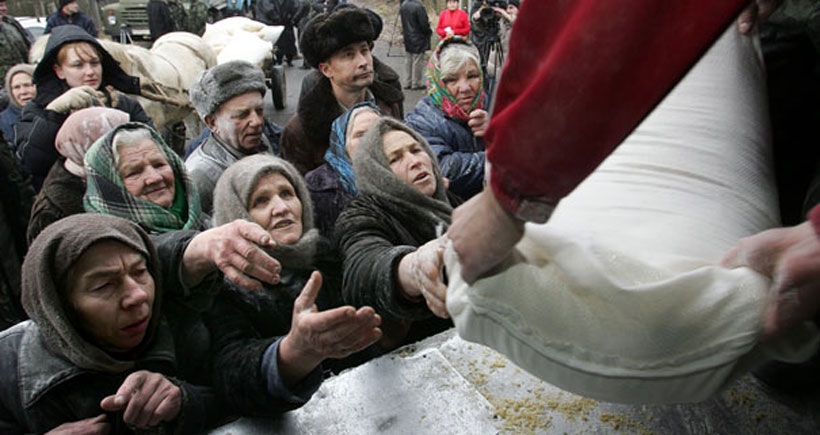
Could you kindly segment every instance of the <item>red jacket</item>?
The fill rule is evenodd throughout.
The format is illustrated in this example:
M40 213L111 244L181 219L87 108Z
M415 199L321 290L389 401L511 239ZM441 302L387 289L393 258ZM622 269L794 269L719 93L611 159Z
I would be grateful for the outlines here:
M543 222L560 199L574 189L642 120L734 20L747 0L708 1L688 0L669 1L633 0L627 9L619 1L575 0L562 2L526 1L522 6L511 35L510 50L496 96L495 106L485 140L487 158L491 165L490 183L496 197L505 209L524 219Z
M453 12L448 9L444 9L440 14L437 26L436 32L442 39L446 37L446 33L444 29L447 27L451 27L455 35L468 36L470 29L470 22L467 13L461 9L457 9Z

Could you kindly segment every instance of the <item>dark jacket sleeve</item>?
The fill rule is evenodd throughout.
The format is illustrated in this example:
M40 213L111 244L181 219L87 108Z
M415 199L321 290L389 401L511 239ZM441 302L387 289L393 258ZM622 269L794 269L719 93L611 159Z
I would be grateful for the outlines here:
M139 102L135 99L127 95L121 93L119 96L116 108L129 114L129 121L134 122L139 122L147 124L153 127L154 125L152 120L145 111Z
M222 423L229 415L219 396L213 388L209 387L190 384L182 381L179 385L183 396L181 411L177 418L173 423L175 435L200 434Z
M408 301L400 294L396 284L398 264L404 256L416 250L416 246L398 245L391 241L399 239L390 229L399 224L362 199L356 198L339 217L334 233L338 239L338 246L344 256L343 289L343 298L346 303L359 307L367 305L375 308L378 312L392 315L393 317L412 320L429 318L431 313L425 304Z
M68 115L38 107L33 103L28 103L24 108L17 126L17 149L18 157L24 170L32 176L32 183L37 191L39 190L53 163L57 160L58 156L54 143L58 130Z

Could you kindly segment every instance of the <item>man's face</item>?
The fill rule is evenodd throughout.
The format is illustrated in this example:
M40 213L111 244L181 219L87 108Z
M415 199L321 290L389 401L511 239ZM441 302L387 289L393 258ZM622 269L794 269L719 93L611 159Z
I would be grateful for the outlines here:
M319 71L328 78L334 86L350 92L357 92L366 88L372 84L374 79L372 51L370 42L365 41L352 43L335 52L327 61L319 64Z
M7 13L7 6L5 1L0 1L0 18L5 17Z
M75 14L80 11L79 10L79 6L77 2L76 1L72 1L64 6L62 10L65 15L70 15Z
M236 96L224 102L214 114L206 117L206 123L215 135L226 144L246 154L255 154L261 145L264 120L264 101L261 92L251 91Z

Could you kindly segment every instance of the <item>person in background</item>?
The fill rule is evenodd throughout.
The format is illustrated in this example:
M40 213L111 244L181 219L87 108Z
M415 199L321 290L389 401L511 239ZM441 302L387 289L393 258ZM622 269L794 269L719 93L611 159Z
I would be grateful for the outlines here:
M255 18L267 25L278 26L284 26L284 30L275 44L275 50L274 65L281 65L283 60L290 66L297 53L296 40L294 31L294 27L297 23L299 10L299 6L295 0L258 0L255 5Z
M0 129L14 153L15 131L14 127L19 119L22 107L30 101L36 96L36 87L32 82L32 77L34 70L34 65L26 64L18 64L8 70L5 77L5 88L9 93L9 104L7 108L0 113Z
M125 94L140 94L139 78L127 75L112 56L102 46L99 42L78 26L68 24L55 28L48 39L44 54L34 71L34 82L37 86L37 96L24 107L16 131L17 154L25 171L31 174L35 189L39 190L47 173L58 157L54 142L57 133L63 122L73 111L92 106L104 106L119 109L129 114L129 120L151 124L151 120L137 101Z
M325 154L325 163L304 175L312 199L316 226L321 234L332 239L335 223L340 213L357 194L351 158L362 136L375 122L381 116L379 109L369 102L363 102L355 105L333 122L329 148Z
M430 48L430 39L432 32L425 6L418 0L405 0L400 7L400 12L405 50L405 89L421 90L425 88L422 79L425 65L427 58L425 54Z
M423 136L436 154L443 176L450 181L449 190L464 199L468 199L483 189L485 155L483 137L489 122L489 115L485 108L487 103L478 53L468 40L455 36L441 41L431 58L426 73L429 90L405 120L408 126Z
M198 191L203 212L208 214L212 212L213 190L219 177L226 168L243 157L259 153L272 153L271 143L263 133L265 120L263 98L267 90L263 73L257 66L245 61L233 61L218 65L201 73L189 92L190 101L211 132L202 144L186 158L185 166Z
M55 141L55 146L61 157L52 166L34 202L27 230L27 239L30 244L39 233L49 225L65 217L84 212L83 199L86 189L86 174L84 164L84 159L86 152L94 142L115 127L128 122L128 114L119 110L105 107L91 107L76 111L67 118L58 132Z
M343 296L345 301L355 306L372 306L382 316L384 337L379 344L385 352L434 334L452 326L447 314L443 296L446 290L440 266L444 247L439 237L449 224L452 207L460 203L460 199L447 192L434 155L424 138L401 122L388 117L382 117L363 136L353 156L353 166L359 194L339 216L334 233L344 257L344 273Z
M7 15L7 4L6 0L0 0L0 77L5 77L8 69L15 65L28 62L28 52L34 39L30 32L21 26L19 22L12 17ZM8 102L8 90L3 87L0 91L0 110L4 110Z
M80 11L79 6L76 0L59 0L59 5L57 10L46 18L46 26L44 30L44 34L49 34L57 27L70 24L75 25L81 28L94 38L98 37L98 32L94 23L90 16Z
M323 77L300 99L296 114L285 125L280 146L282 157L292 163L302 174L321 165L329 143L331 125L334 120L355 104L364 101L371 101L389 116L402 117L404 96L400 90L381 80L376 80L372 52L373 42L376 34L371 21L371 14L363 9L350 6L337 8L332 13L316 15L307 25L300 41L300 48L306 60L318 69Z
M265 155L256 155L240 160L227 169L220 178L215 191L214 220L216 224L249 220L265 228L277 246L268 252L282 264L280 283L255 292L233 284L220 294L205 319L214 338L214 386L226 399L233 412L250 416L268 416L301 406L311 397L321 382L323 369L340 370L377 355L371 345L381 337L379 316L369 307L356 308L341 305L341 264L335 250L314 228L309 195L303 180L294 167L282 159Z
M459 9L459 0L447 0L445 9L441 12L437 25L436 32L442 40L449 36L459 35L466 38L469 34L470 30L470 21L466 11Z
M181 22L176 22L174 15L172 15L169 3L172 2L176 4L176 0L150 0L146 6L146 12L148 17L148 21L151 40L156 41L160 36L177 30L184 29L184 15ZM181 9L181 4L178 8Z

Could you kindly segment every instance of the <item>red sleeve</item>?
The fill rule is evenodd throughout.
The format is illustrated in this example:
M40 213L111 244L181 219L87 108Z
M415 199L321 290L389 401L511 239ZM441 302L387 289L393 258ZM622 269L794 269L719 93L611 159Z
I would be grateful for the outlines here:
M490 125L485 139L488 146L487 157L491 164L491 185L496 197L508 211L517 214L522 201L535 201L554 205L578 185L644 118L737 16L747 0L704 1L692 0L659 1L655 0L632 0L627 8L620 2L592 0L525 1L513 28L509 54L498 89Z
M446 19L446 15L447 11L445 8L445 10L441 12L437 25L436 32L439 36L439 37L443 39L446 35L446 33L444 30L447 26Z
M456 20L453 30L455 35L468 36L470 29L470 23L469 18L467 14L464 10L458 9L455 16Z
M810 221L813 228L818 236L820 236L820 204L812 208L808 214L809 221Z

